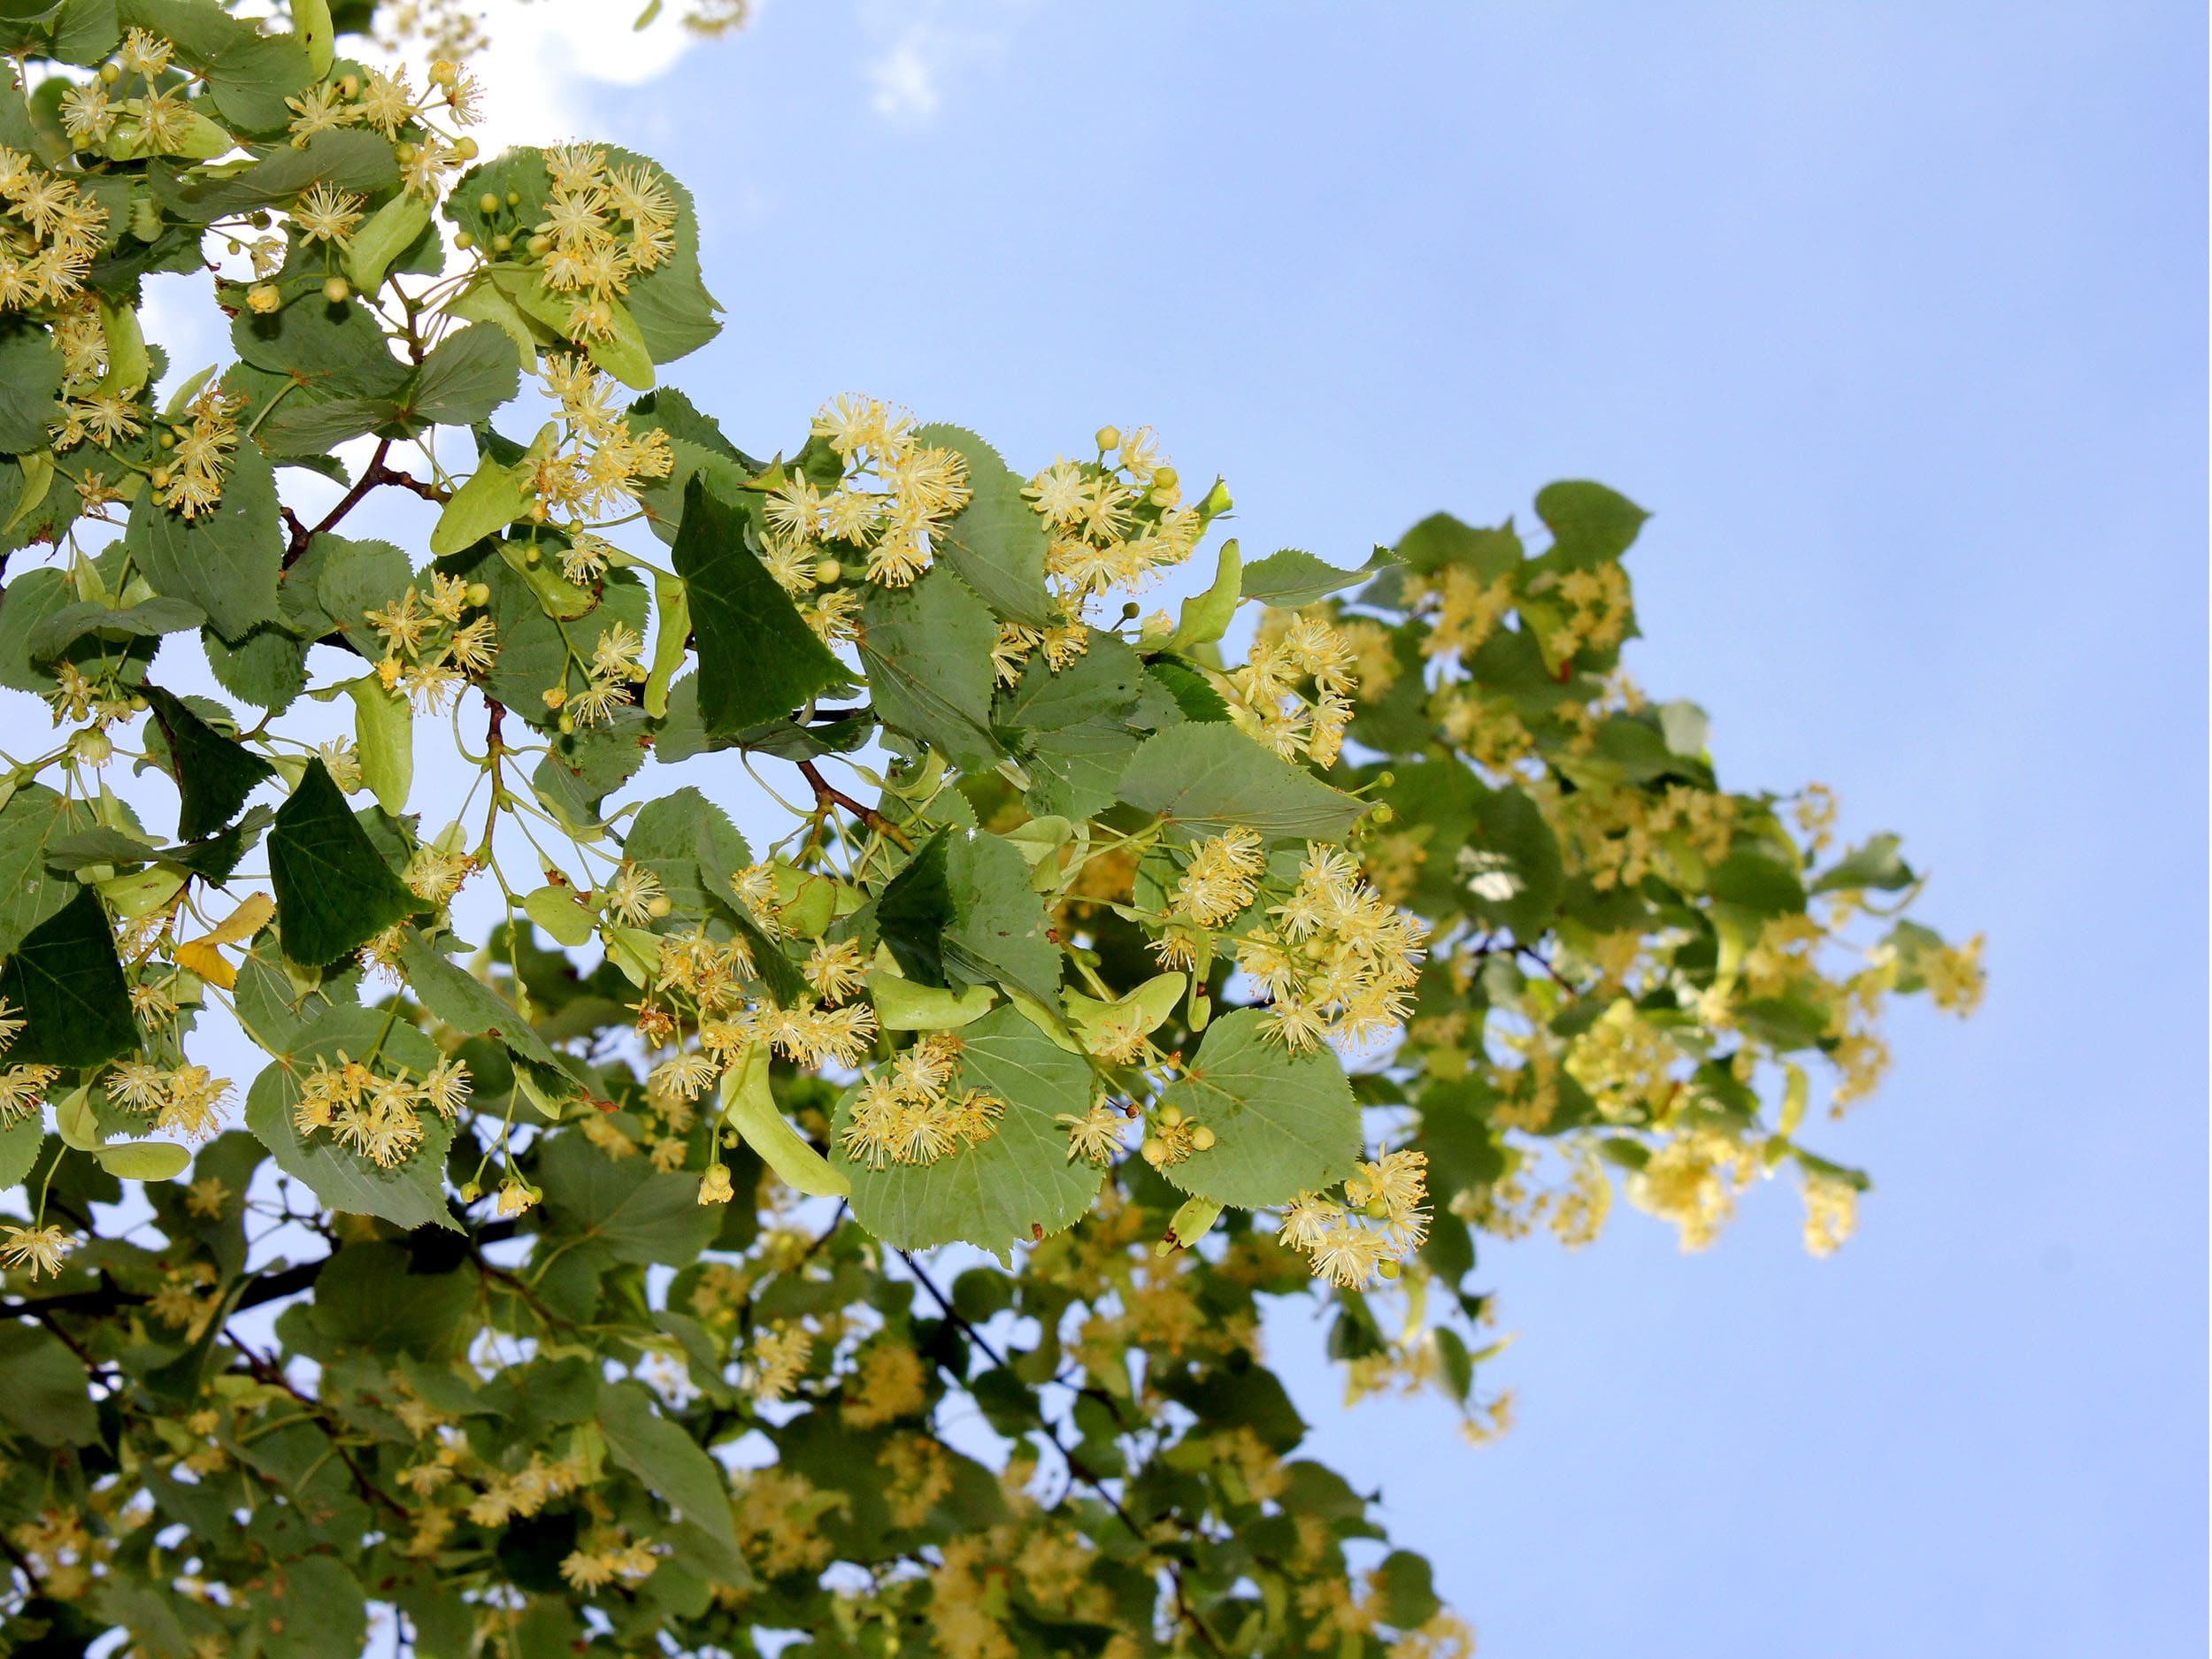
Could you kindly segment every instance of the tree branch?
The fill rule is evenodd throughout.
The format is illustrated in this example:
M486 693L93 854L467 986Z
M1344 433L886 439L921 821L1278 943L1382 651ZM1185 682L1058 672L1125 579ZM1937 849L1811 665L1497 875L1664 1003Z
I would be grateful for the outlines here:
M907 851L912 851L912 843L904 833L879 812L859 803L828 783L810 759L798 762L798 769L814 792L818 810L825 813L833 806L841 808L859 820L865 827L887 838Z
M432 503L442 503L449 498L449 493L385 464L393 441L381 439L367 466L346 494L322 520L310 529L287 507L282 513L291 534L281 562L284 568L290 568L303 555L315 536L331 531L371 490L386 484L403 488Z

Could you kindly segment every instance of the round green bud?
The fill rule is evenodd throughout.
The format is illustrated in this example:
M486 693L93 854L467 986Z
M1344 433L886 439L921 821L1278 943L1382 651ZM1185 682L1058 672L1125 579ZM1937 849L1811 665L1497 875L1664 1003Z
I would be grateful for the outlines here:
M1193 1148L1201 1152L1209 1149L1216 1143L1216 1136L1210 1127L1199 1124L1192 1128L1190 1138Z
M454 152L462 160L472 160L480 153L477 140L464 134L455 141Z
M540 563L541 558L541 551L534 542L526 545L524 553L525 562L532 566Z
M575 728L573 718L565 711L559 716L557 723L559 731L564 734L572 733Z
M1157 1120L1164 1127L1172 1129L1183 1122L1183 1114L1179 1106L1170 1103L1162 1107L1157 1113Z
M1150 480L1155 489L1173 490L1179 483L1179 474L1172 465L1164 465L1156 469Z
M1378 825L1386 825L1394 820L1394 811L1387 803L1378 803L1371 809L1369 816L1371 821Z
M358 77L349 72L337 83L339 90L346 99L351 100L359 96L360 86Z
M1389 1206L1379 1197L1371 1199L1362 1209L1362 1213L1369 1218L1375 1220L1384 1220L1389 1217Z
M504 254L511 250L512 246L512 237L503 233L495 234L491 244L494 252L497 254Z
M528 252L532 257L541 257L551 249L550 238L541 234L534 234L526 245Z
M272 217L268 211L262 210L249 215L248 221L255 229L264 230L269 228L273 221Z
M159 447L165 449L173 449L178 441L173 431L165 430L159 434L157 441Z
M519 206L521 200L519 193L511 189L507 192L504 199L506 204L510 207Z
M412 162L417 153L417 146L411 142L402 142L395 146L396 157L403 165Z
M477 1182L472 1180L463 1184L459 1189L459 1194L465 1204L475 1202L481 1195L481 1188Z
M1141 1154L1145 1162L1156 1168L1164 1164L1170 1156L1170 1149L1164 1141L1156 1138L1145 1140L1141 1146Z
M474 240L471 233L465 230L457 231L454 239L456 248L465 250L473 245Z
M101 65L98 73L100 79L104 84L114 85L121 77L120 66L112 62Z
M501 200L496 193L488 191L480 196L478 204L480 211L487 216L495 213L500 209Z
M648 914L657 918L664 918L670 914L672 908L670 899L664 894L656 895L648 902L646 908Z
M1109 425L1099 428L1095 435L1098 449L1102 452L1112 451L1119 447L1122 435L1118 427Z
M834 584L841 579L842 570L840 561L833 558L824 558L816 563L813 572L817 582L826 585Z
M468 585L465 595L469 605L480 607L488 603L490 595L488 585L480 581Z
M351 291L350 286L345 278L334 274L326 279L322 286L322 292L326 302L334 304L342 303L349 297Z
M1377 1271L1381 1278L1386 1281L1394 1281L1400 1278L1402 1271L1401 1263L1394 1259L1386 1258L1379 1263Z

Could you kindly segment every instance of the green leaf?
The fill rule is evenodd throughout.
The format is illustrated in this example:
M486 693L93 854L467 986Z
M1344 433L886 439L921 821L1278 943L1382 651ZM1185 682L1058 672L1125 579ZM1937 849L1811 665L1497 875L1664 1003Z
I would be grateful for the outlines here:
M1451 564L1471 565L1478 576L1487 581L1516 570L1523 561L1523 545L1509 523L1496 529L1479 529L1468 526L1448 512L1438 512L1420 521L1402 535L1394 549L1404 566L1420 574L1432 574Z
M281 711L306 688L305 641L278 626L257 626L234 643L224 640L211 629L202 630L202 642L213 678L223 689L273 714Z
M345 688L355 706L356 745L363 779L384 810L396 817L403 812L411 787L413 772L411 708L404 696L385 689L377 675L372 672L347 683Z
M697 1203L698 1178L655 1171L644 1158L608 1159L577 1133L554 1134L541 1155L538 1171L548 1219L563 1233L597 1242L618 1261L641 1264L687 1265L710 1243L720 1225L718 1208Z
M31 662L47 662L58 657L87 634L117 634L137 639L200 628L206 621L205 612L187 600L157 595L134 605L115 610L88 600L65 603L33 626L28 637L27 656Z
M157 592L192 602L205 612L214 631L227 640L240 640L258 624L284 622L276 599L283 546L276 491L270 463L255 443L244 442L228 457L219 504L192 519L158 504L151 489L142 491L132 505L126 540L140 568Z
M497 327L479 323L443 339L425 358L407 402L413 419L434 425L469 426L483 419L515 396L519 386L519 364L511 342Z
M1918 878L1899 855L1901 838L1886 832L1870 837L1819 875L1809 889L1815 894L1847 889L1901 890L1912 885Z
M691 917L732 913L735 902L731 879L753 861L749 845L725 811L694 787L686 786L646 803L638 812L624 839L624 856L654 873L675 910Z
M32 652L40 630L49 619L83 603L74 599L74 588L65 572L42 566L17 573L0 592L0 684L12 689L41 694L51 689L54 677L37 664L43 660ZM8 471L0 466L0 478Z
M26 1025L9 1051L10 1063L88 1067L138 1048L139 1035L106 912L90 888L77 886L73 898L28 933L0 968L0 997L23 1011Z
M611 1459L641 1481L712 1544L732 1583L747 1583L751 1577L737 1550L727 1479L721 1467L685 1430L658 1415L645 1387L634 1380L607 1387L601 1396L596 1421Z
M37 1161L45 1139L42 1118L35 1112L0 1130L0 1192L23 1184Z
M1146 687L1144 664L1132 649L1116 636L1093 630L1086 651L1055 673L1041 652L1033 655L1016 685L997 695L994 717L997 731L1035 779L1025 802L1033 813L1086 819L1112 805L1122 774L1148 731L1133 724Z
M176 696L150 684L142 689L167 743L169 768L182 797L176 833L180 841L196 841L227 826L260 782L276 774L273 765L208 724Z
M1045 585L1047 537L1044 523L1022 494L1025 480L1009 468L995 449L974 433L955 426L933 424L920 427L914 435L916 444L955 450L965 464L972 499L941 530L933 534L933 546L984 601L1005 618L1040 629L1057 625L1061 618Z
M1270 605L1293 609L1310 604L1331 593L1362 581L1373 573L1371 569L1343 570L1330 565L1309 553L1297 549L1285 549L1243 568L1242 596Z
M1060 1113L1080 1118L1091 1103L1092 1072L1084 1059L1064 1053L1012 1008L1000 1008L964 1029L956 1091L979 1087L1007 1103L991 1137L924 1166L888 1165L879 1171L862 1162L838 1160L851 1181L854 1215L868 1231L896 1248L922 1248L958 1241L995 1252L1070 1225L1087 1210L1100 1187L1101 1171L1080 1158L1070 1159L1067 1127L1056 1120ZM849 1101L839 1110L832 1140L836 1145L850 1110Z
M942 828L931 836L886 885L875 902L874 918L881 941L909 979L926 987L946 987L942 938L952 914L953 900L948 876L947 843L951 832Z
M56 400L63 380L64 360L49 331L16 318L0 323L0 452L44 451L50 440L47 425L57 418Z
M1617 493L1594 482L1573 480L1548 484L1534 499L1538 515L1552 532L1555 541L1546 556L1572 567L1584 567L1619 557L1635 540L1649 513Z
M1030 885L1028 864L1011 842L988 832L969 830L950 834L945 843L945 880L950 898L950 919L942 939L943 959L954 975L976 982L994 981L1016 988L1041 1002L1056 1001L1062 975L1061 949L1047 937L1050 924L1041 900Z
M358 127L329 129L310 134L304 147L280 146L249 169L230 178L204 178L165 190L165 205L187 220L198 224L267 206L288 206L318 182L357 195L385 188L398 181L399 168L393 145L377 133Z
M256 132L282 130L290 117L283 98L303 89L311 77L306 50L290 35L264 35L254 23L233 18L219 7L186 0L119 0L115 14L123 27L141 27L175 43L179 61L205 75L219 109L232 124Z
M326 398L396 399L407 384L411 370L393 354L376 315L357 298L332 304L315 288L299 295L273 313L243 310L232 320L231 335L234 346L245 364L290 382L296 389L278 410L279 415L302 395L319 401Z
M311 456L326 452L346 442L398 422L405 413L400 403L388 399L342 397L315 403L296 398L278 407L259 427L257 434L266 448L279 456Z
M813 633L749 546L750 514L711 492L696 475L686 488L683 518L672 548L673 568L684 579L698 657L698 709L709 734L726 734L783 716L846 677L846 669Z
M503 466L486 457L445 504L428 540L433 555L442 557L456 554L526 517L535 500L534 465L526 460Z
M346 803L319 758L310 759L303 780L279 811L268 840L270 867L284 950L293 961L310 966L336 962L419 908L419 902L396 877Z
M430 223L430 203L412 191L401 191L380 206L356 233L345 253L348 273L354 288L362 294L374 296L393 264L422 234Z
M423 1272L413 1270L410 1251L397 1244L372 1240L349 1243L326 1260L315 1281L313 1308L317 1324L334 1341L427 1357L449 1351L454 1338L475 1304L480 1281L474 1270Z
M669 711L669 688L673 677L686 661L690 641L691 624L687 588L682 580L655 573L652 580L656 625L652 660L640 701L649 717L662 719Z
M102 1146L93 1154L103 1167L120 1179L150 1182L169 1182L187 1170L192 1159L188 1148L174 1142L150 1140Z
M1189 723L1159 733L1143 743L1118 784L1121 800L1165 819L1174 838L1180 843L1220 833L1235 826L1251 826L1270 840L1340 840L1364 810L1363 805L1273 754L1232 726Z
M1180 1108L1187 1119L1212 1130L1215 1144L1162 1170L1169 1181L1192 1195L1246 1208L1274 1207L1333 1185L1352 1174L1362 1146L1359 1113L1337 1057L1326 1047L1298 1056L1264 1033L1273 1016L1248 1008L1227 1013L1210 1024L1185 1078L1170 1087L1164 1100Z
M367 1643L369 1628L366 1599L357 1578L339 1561L327 1555L308 1555L274 1563L268 1568L264 1588L248 1600L249 1624L239 1639L264 1659L338 1659L360 1653Z
M524 897L523 909L530 919L559 944L571 949L583 946L596 932L596 919L593 911L577 899L572 888L546 885L533 890Z
M50 841L92 826L89 809L65 798L44 785L32 784L17 790L0 809L0 956L11 953L36 927L58 913L76 896L80 886L73 879L48 872L46 850Z
M738 1131L747 1145L793 1190L818 1197L846 1197L850 1192L849 1181L795 1130L775 1104L770 1084L770 1056L765 1045L755 1044L724 1074L719 1093L725 1120Z
M998 998L988 986L972 986L958 993L879 971L870 975L868 987L881 1027L886 1030L933 1031L957 1029L969 1025L987 1013Z
M864 603L860 652L874 707L883 724L927 743L964 769L983 770L997 763L1002 751L990 730L994 674L990 653L997 642L998 626L990 611L949 567L935 567L907 588L874 588Z
M319 1058L337 1065L341 1050L356 1061L380 1060L420 1079L438 1063L442 1055L427 1037L388 1011L342 1004L329 1009L291 1033L286 1051L260 1072L248 1093L245 1127L268 1148L280 1170L308 1185L326 1208L380 1217L404 1229L431 1225L452 1229L441 1177L454 1133L452 1125L431 1111L421 1115L422 1140L400 1164L387 1170L333 1140L326 1130L303 1134L293 1119L303 1079ZM245 1004L245 972L241 971L242 1013ZM268 1033L256 1027L256 1035L266 1041Z
M89 1445L98 1438L98 1425L85 1369L57 1338L39 1326L12 1320L0 1325L0 1418L19 1435L46 1447Z
M1185 600L1179 608L1178 626L1163 649L1178 653L1219 640L1225 635L1240 599L1242 573L1241 555L1236 540L1225 541L1218 555L1215 579L1205 592Z
M432 947L413 926L405 926L400 932L399 963L415 995L434 1018L470 1035L492 1037L521 1058L545 1067L558 1067L561 1060L517 1008L497 992Z

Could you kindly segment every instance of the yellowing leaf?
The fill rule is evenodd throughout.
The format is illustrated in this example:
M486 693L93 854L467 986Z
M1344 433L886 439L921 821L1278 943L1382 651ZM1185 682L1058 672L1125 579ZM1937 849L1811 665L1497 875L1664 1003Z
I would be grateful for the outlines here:
M218 946L244 942L257 933L274 915L274 902L267 894L254 893L240 903L226 919L203 936L178 946L173 954L178 964L226 990L235 989L236 972L219 952Z

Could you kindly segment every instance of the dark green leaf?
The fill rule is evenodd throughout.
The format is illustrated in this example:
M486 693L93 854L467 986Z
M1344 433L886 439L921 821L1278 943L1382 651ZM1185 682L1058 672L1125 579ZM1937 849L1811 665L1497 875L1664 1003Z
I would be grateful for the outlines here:
M416 996L434 1018L468 1034L495 1038L519 1057L548 1067L558 1067L560 1060L518 1009L499 993L434 949L414 927L401 929L398 961Z
M410 1252L403 1246L374 1240L349 1243L325 1263L316 1279L313 1308L317 1324L334 1342L428 1356L447 1351L478 1295L479 1276L467 1265L453 1271L419 1272L413 1270Z
M1241 590L1243 597L1281 608L1296 608L1310 604L1327 595L1365 580L1373 572L1370 569L1343 570L1330 565L1309 553L1297 549L1285 549L1243 567Z
M1041 652L1032 657L1017 684L997 696L994 718L1002 740L1015 751L1036 780L1025 801L1032 813L1085 819L1112 805L1122 773L1148 731L1135 724L1146 684L1142 661L1117 636L1093 630L1087 651L1055 673Z
M49 566L22 571L0 591L0 684L12 689L39 694L51 689L54 677L37 664L30 648L40 629L51 618L79 604L67 573ZM0 480L7 477L12 469L0 465ZM0 511L8 508L6 501L0 498Z
M976 983L994 981L1010 986L1048 1005L1056 1003L1062 974L1060 949L1047 937L1049 926L1041 901L1029 884L1029 866L1018 849L1002 837L979 829L951 833L945 841L945 877L950 898L950 921L942 936L943 960L956 978Z
M873 915L881 940L907 977L933 987L946 986L942 941L954 904L947 873L949 830L939 830L889 881L876 901Z
M519 382L519 363L513 342L496 326L479 323L445 338L425 358L408 401L410 416L427 424L466 426L486 419L516 395Z
M26 1025L9 1051L10 1062L88 1067L137 1048L139 1038L126 983L105 910L91 889L79 886L73 899L27 933L0 969L0 998L23 1010Z
M158 596L118 610L87 601L67 603L50 613L30 631L27 655L32 662L44 662L57 657L86 634L96 632L137 637L150 637L201 627L208 618L198 606L182 599Z
M1820 874L1810 889L1814 894L1848 889L1900 890L1911 886L1917 877L1899 855L1901 839L1893 833L1877 833Z
M246 364L289 381L298 388L270 418L272 421L303 396L396 400L407 383L410 371L392 352L377 316L357 298L333 304L312 288L271 314L242 310L232 323L232 343Z
M18 790L0 809L0 956L12 952L29 933L68 905L79 890L75 880L47 872L46 848L54 840L92 826L90 811L43 785L33 784Z
M280 146L253 166L233 177L182 184L165 191L165 204L180 219L200 224L265 206L288 206L318 182L358 195L386 188L398 180L398 162L392 144L378 134L362 127L326 129L309 135L304 147Z
M686 490L683 518L672 551L674 568L686 583L698 655L698 707L707 733L727 734L786 715L826 687L844 680L846 670L819 641L749 545L750 514L710 491L696 476Z
M180 841L196 841L219 831L232 821L258 783L275 774L273 765L214 728L169 692L150 685L142 688L167 741L169 768L180 789L181 804L176 833Z
M1537 514L1552 532L1555 541L1547 556L1572 567L1584 567L1620 557L1635 540L1648 513L1617 492L1594 482L1573 480L1550 483L1536 495Z
M48 424L58 417L56 400L63 379L64 362L48 330L19 319L0 319L0 451L13 453L44 450L50 440Z
M0 1325L0 1417L17 1433L46 1447L88 1445L97 1438L98 1427L85 1369L58 1339L41 1327L12 1320Z
M750 1576L738 1554L726 1478L721 1467L680 1426L658 1415L644 1386L632 1380L611 1386L602 1394L597 1421L611 1460L637 1478L709 1540L725 1558L724 1569L733 1582L744 1583Z
M301 782L278 812L267 845L280 930L286 953L293 961L312 966L338 961L419 908L419 902L392 872L349 809L319 758L311 759Z
M211 629L202 630L202 643L216 683L237 697L277 714L288 705L306 688L305 653L307 641L279 626L265 625L255 628L235 642L226 641Z
M576 1133L554 1136L538 1166L548 1217L561 1232L596 1241L618 1261L641 1264L687 1265L713 1239L721 1219L716 1208L697 1203L697 1178L654 1171L643 1158L611 1161Z
M1420 521L1402 537L1395 549L1398 557L1410 571L1430 575L1449 565L1467 565L1486 582L1517 569L1524 558L1522 544L1510 523L1494 530L1471 527L1448 513L1440 512Z
M1147 674L1168 691L1184 718L1190 721L1224 723L1231 718L1225 701L1195 668L1174 657L1156 658L1147 665Z

